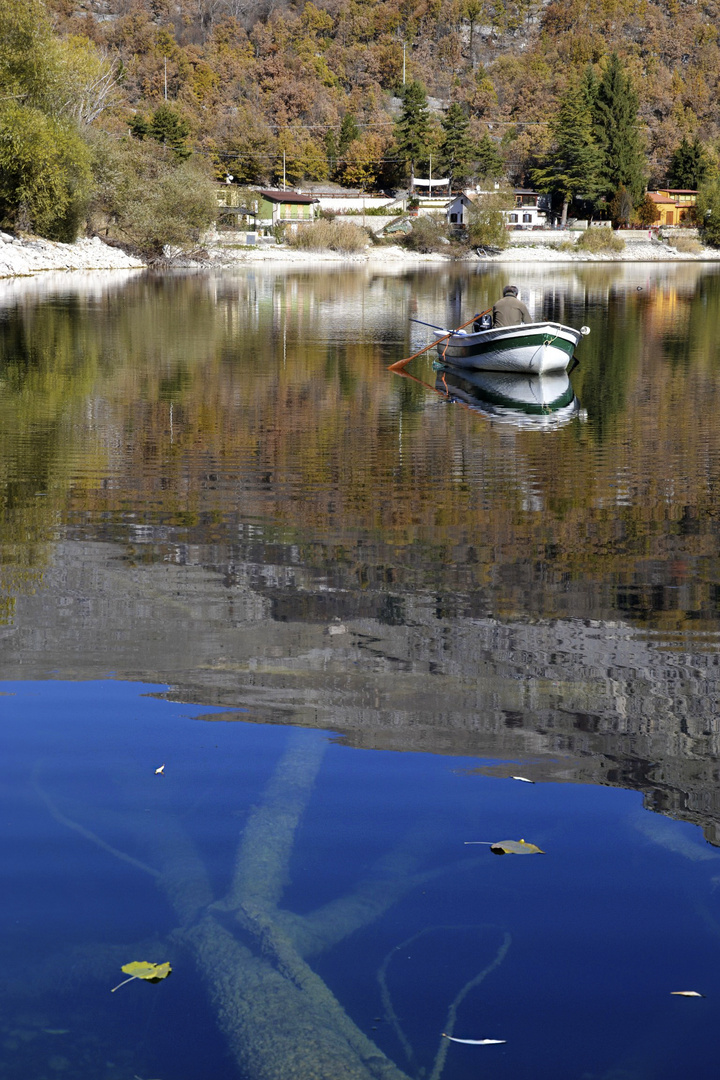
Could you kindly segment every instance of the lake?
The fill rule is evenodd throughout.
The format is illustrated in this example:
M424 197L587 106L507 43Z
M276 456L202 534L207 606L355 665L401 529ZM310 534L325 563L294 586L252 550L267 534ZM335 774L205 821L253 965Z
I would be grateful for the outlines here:
M691 262L397 267L246 266L234 272L55 274L0 282L0 858L1 868L0 1080L477 1080L710 1080L717 1074L714 1012L720 995L720 489L720 266ZM416 358L402 377L386 369L434 340L418 321L456 326L490 305L510 279L534 315L588 328L561 407L511 404L498 388L443 380L429 353ZM121 970L135 960L172 967L154 982ZM521 840L520 853L497 854L490 845Z

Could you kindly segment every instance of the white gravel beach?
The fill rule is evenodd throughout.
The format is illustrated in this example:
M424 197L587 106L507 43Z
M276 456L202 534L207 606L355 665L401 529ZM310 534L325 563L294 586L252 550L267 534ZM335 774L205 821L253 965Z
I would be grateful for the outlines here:
M97 237L81 239L71 245L38 238L16 238L0 231L0 279L36 275L51 271L86 271L146 269L144 261L102 241ZM362 264L385 265L396 269L400 266L457 261L454 257L442 253L422 254L410 252L396 245L377 245L355 254L301 251L282 245L250 247L212 242L201 254L172 258L167 265L194 269L210 268L219 269L252 263L297 264ZM668 243L635 238L627 242L623 252L611 254L590 254L580 251L558 250L558 241L523 238L513 239L507 249L496 255L469 254L463 261L469 262L527 264L533 263L688 262L720 261L720 249L703 248L697 253L678 252Z
M98 270L143 268L145 264L140 260L104 243L98 237L81 239L71 244L56 242L36 237L16 238L6 232L0 232L0 278L27 276L49 271Z

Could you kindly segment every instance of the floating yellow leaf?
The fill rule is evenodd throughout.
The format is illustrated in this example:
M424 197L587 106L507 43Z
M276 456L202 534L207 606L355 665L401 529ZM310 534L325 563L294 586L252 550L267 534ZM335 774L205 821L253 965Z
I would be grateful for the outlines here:
M706 996L696 991L678 991L674 992L671 992L671 995L677 996L692 997L702 998Z
M497 842L491 844L491 851L496 854L527 854L544 853L539 847L531 843L527 843L523 838L519 841L510 840Z
M130 977L110 990L113 992L134 979L140 979L151 982L157 982L165 978L170 974L172 969L170 963L155 964L143 961L134 961L122 966L121 970Z

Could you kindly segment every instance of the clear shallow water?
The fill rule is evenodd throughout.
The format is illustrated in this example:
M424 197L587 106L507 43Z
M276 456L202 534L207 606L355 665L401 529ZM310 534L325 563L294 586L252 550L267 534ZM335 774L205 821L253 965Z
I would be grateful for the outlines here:
M229 276L86 276L5 284L0 287L0 670L8 696L0 697L4 991L0 1076L229 1077L251 1080L354 1076L350 1067L323 1064L330 1043L370 1038L407 1076L449 1080L478 1076L616 1079L715 1076L713 1009L717 978L720 829L718 706L718 398L720 278L714 266L523 267L516 280L535 313L591 328L570 378L579 405L561 425L489 412L439 395L431 360L416 360L409 379L388 375L387 366L428 340L410 316L453 325L487 306L507 279L496 271L461 267L397 273L250 270ZM155 987L133 983L110 996L125 961L173 959L173 976ZM508 1039L501 1047L438 1046L454 998L491 966L457 1006L456 1035ZM525 838L548 855L500 858L462 841ZM707 999L672 998L674 989L700 989Z
M478 774L476 758L355 750L320 732L254 724L213 722L214 714L165 700L166 687L112 682L3 682L3 782L0 800L0 856L6 877L0 909L4 926L3 1075L186 1076L235 1075L206 999L207 980L198 975L163 874L177 872L182 858L174 848L164 870L159 851L170 852L179 835L192 846L217 902L231 890L237 850L259 803L268 811L267 790L286 755L312 747L312 775L282 868L288 880L277 910L334 925L337 943L314 962L351 1020L410 1075L432 1067L453 1000L501 955L500 962L457 1005L456 1036L506 1039L504 1046L449 1046L442 1076L477 1077L479 1069L498 1077L713 1075L715 999L719 992L720 852L702 843L695 828L648 815L638 794L572 784L530 784ZM331 918L328 903L350 899L377 874L385 896L374 917L351 931L352 916ZM172 962L172 976L156 986L133 982L111 995L123 961ZM524 838L543 847L545 855L499 857L464 840ZM670 990L701 988L704 1001L671 997ZM156 880L138 864L163 870ZM272 877L274 852L265 864Z

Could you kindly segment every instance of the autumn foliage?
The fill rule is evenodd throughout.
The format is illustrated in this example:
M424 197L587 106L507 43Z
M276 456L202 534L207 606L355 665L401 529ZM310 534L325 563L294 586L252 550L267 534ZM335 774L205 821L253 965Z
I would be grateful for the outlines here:
M514 184L527 180L549 143L548 124L568 87L591 65L599 78L613 52L618 54L639 95L639 110L650 184L664 182L672 155L684 137L701 139L716 164L720 126L718 0L688 4L675 0L554 0L545 7L522 0L501 5L487 0L319 0L296 4L263 0L112 0L89 3L82 15L70 0L47 0L60 34L85 37L117 62L122 99L105 119L120 129L138 112L147 116L167 98L190 126L190 144L213 163L218 176L229 171L242 182L277 182L284 152L288 182L334 178L353 186L381 185L402 177L407 170L396 149L394 124L402 82L421 81L431 104L431 135L440 161L443 114L455 104L470 121L466 135L478 141L489 132ZM355 121L355 137L337 152L342 123L349 114Z

